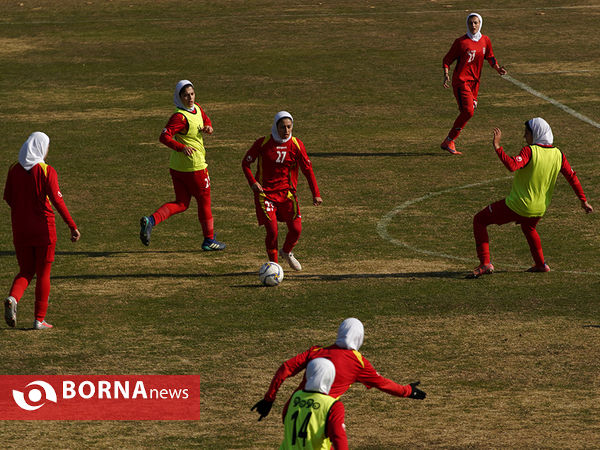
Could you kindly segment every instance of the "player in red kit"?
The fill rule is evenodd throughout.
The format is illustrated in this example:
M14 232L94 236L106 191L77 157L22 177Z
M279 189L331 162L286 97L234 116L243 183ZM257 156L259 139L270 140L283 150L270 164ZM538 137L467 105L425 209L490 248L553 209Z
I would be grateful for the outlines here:
M54 259L56 240L55 216L52 208L53 204L69 228L72 242L77 242L80 237L80 233L65 204L59 188L56 170L44 162L48 153L50 138L42 132L33 132L20 149L19 162L12 165L9 170L4 191L4 198L10 207L14 246L19 267L19 272L14 279L9 295L5 300L5 320L10 327L15 327L17 319L17 304L34 276L36 276L34 323L33 328L38 330L53 328L45 320L48 304L51 266Z
M201 248L205 251L215 251L224 250L227 245L215 239L214 224L211 207L211 190L209 173L205 155L206 151L202 134L211 135L214 131L209 117L195 101L195 90L193 84L188 80L180 80L175 87L173 99L176 108L162 132L159 141L171 149L169 167L175 193L175 200L164 204L149 216L143 216L140 220L140 241L148 247L153 228L173 215L181 213L187 210L193 196L196 200L198 207L198 219L201 225L204 238Z
M316 358L325 358L332 361L336 369L336 376L329 392L330 396L337 398L344 394L354 382L360 382L369 388L374 387L391 395L416 399L422 399L426 398L426 393L417 388L419 381L406 385L400 385L381 376L364 356L358 351L364 341L364 326L357 318L348 318L343 321L339 328L335 344L327 347L314 346L283 363L277 371L265 396L251 410L257 409L260 416L259 420L268 415L280 386L289 376L294 376L304 370L309 362ZM306 381L305 376L296 390L304 389ZM287 403L283 411L284 418L287 410Z
M453 45L443 59L444 80L443 84L444 88L449 88L449 66L456 60L456 64L452 78L453 91L459 107L460 112L446 138L441 144L441 148L455 155L463 154L457 150L454 142L473 115L476 107L482 68L485 59L500 75L505 75L508 71L503 67L499 66L494 56L491 41L488 36L481 34L482 18L478 13L470 13L467 18L467 33L454 41Z
M306 178L313 196L313 205L319 206L322 202L311 162L302 141L292 136L293 118L287 111L280 111L275 116L270 136L258 138L246 153L242 161L242 169L254 194L257 219L259 224L265 226L266 232L265 244L269 261L278 262L278 221L285 222L288 230L283 246L279 254L293 269L299 271L302 267L292 252L299 239L301 232L301 218L296 190L299 168ZM251 164L257 161L257 172L252 175Z

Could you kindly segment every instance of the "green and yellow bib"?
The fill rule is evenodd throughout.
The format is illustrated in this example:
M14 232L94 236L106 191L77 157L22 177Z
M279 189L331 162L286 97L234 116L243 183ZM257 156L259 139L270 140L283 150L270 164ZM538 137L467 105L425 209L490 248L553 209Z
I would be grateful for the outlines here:
M562 153L557 147L543 147L536 145L531 145L531 158L528 164L515 172L511 191L506 200L506 204L511 210L524 217L542 217L551 201L558 174L562 166Z
M200 108L196 105L195 107L196 113L191 113L184 109L176 108L176 112L184 115L188 123L188 130L187 134L176 134L174 137L175 140L184 145L192 147L196 149L191 156L187 156L182 152L172 151L170 157L170 168L182 172L191 172L205 169L207 166L205 159L205 149L201 130L204 126L202 115Z

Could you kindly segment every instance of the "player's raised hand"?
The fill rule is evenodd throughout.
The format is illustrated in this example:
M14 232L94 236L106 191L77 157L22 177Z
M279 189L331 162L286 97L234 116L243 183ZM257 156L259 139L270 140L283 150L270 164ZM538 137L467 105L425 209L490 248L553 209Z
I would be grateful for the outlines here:
M262 399L254 405L251 409L252 412L256 409L260 416L258 420L259 421L268 416L273 404L273 402L269 402L264 399Z
M493 131L493 145L495 149L499 149L501 146L500 142L501 140L502 133L500 129L497 127L495 127Z
M423 391L417 388L417 387L420 383L420 381L419 381L408 384L411 386L412 390L411 395L410 393L409 398L422 400L425 399L427 394Z

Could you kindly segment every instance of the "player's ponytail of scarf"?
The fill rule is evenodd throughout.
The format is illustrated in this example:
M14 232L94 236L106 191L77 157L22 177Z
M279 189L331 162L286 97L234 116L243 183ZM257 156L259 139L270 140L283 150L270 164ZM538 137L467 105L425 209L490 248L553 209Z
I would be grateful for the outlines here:
M329 360L325 358L315 358L308 363L306 370L306 382L304 390L308 391L319 392L324 394L328 394L335 378L335 373L336 373L334 364Z
M533 143L543 145L553 145L553 134L550 125L542 118L538 117L532 119L527 122L527 126L528 126L532 133Z
M193 112L195 108L194 106L190 109L183 105L180 95L181 90L186 86L189 85L194 89L193 83L188 80L180 80L177 84L175 88L173 99L174 103L177 108L187 110L185 111Z
M361 321L355 318L347 318L339 326L337 338L335 344L339 347L358 351L363 344L364 336L364 327Z
M468 16L466 21L467 25L467 36L472 40L476 42L480 40L482 36L481 29L482 29L483 21L482 16L477 13L470 13ZM478 32L476 34L472 34L470 31L469 26L469 19L474 16L475 16L479 18L480 24Z
M284 118L289 118L292 122L293 127L293 118L289 112L285 111L280 111L275 115L273 123L271 130L271 134L274 140L279 143L285 143L289 141L292 137L292 133L290 131L290 135L287 139L282 139L279 135L278 128L277 130L277 125L280 120Z
M48 151L50 140L46 134L42 132L33 132L21 147L19 155L19 162L25 170L29 171L36 165L40 163L44 163L44 161Z

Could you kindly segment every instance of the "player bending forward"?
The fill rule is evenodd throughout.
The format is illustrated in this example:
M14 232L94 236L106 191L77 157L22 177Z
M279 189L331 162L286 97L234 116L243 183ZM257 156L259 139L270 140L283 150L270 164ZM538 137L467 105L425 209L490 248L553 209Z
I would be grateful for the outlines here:
M364 356L358 351L364 341L364 326L357 318L348 318L340 324L335 344L327 347L314 346L283 363L277 371L265 396L252 409L256 409L260 416L258 420L268 416L280 385L290 376L294 376L304 370L310 361L316 358L327 358L334 363L336 370L336 376L329 394L336 399L345 393L354 382L360 382L369 388L375 387L382 391L395 396L422 400L426 397L426 393L416 387L420 384L418 381L407 385L400 385L381 376ZM305 389L306 379L306 373L300 384L296 390ZM283 416L285 416L289 403L289 399L283 410Z
M506 154L500 144L501 132L499 128L494 128L493 145L496 153L508 170L515 173L510 194L504 199L489 205L476 214L473 221L473 226L477 255L481 264L469 275L473 278L494 272L494 267L490 261L489 242L487 226L491 224L501 225L511 222L519 223L527 240L535 264L527 271L532 272L549 272L550 268L544 259L540 238L536 226L544 214L551 201L557 177L559 172L564 176L581 202L581 206L587 214L594 210L587 200L581 185L575 172L571 167L566 157L557 147L553 146L553 133L548 123L543 118L535 118L525 122L524 137L528 145L522 148L518 156L511 157Z

